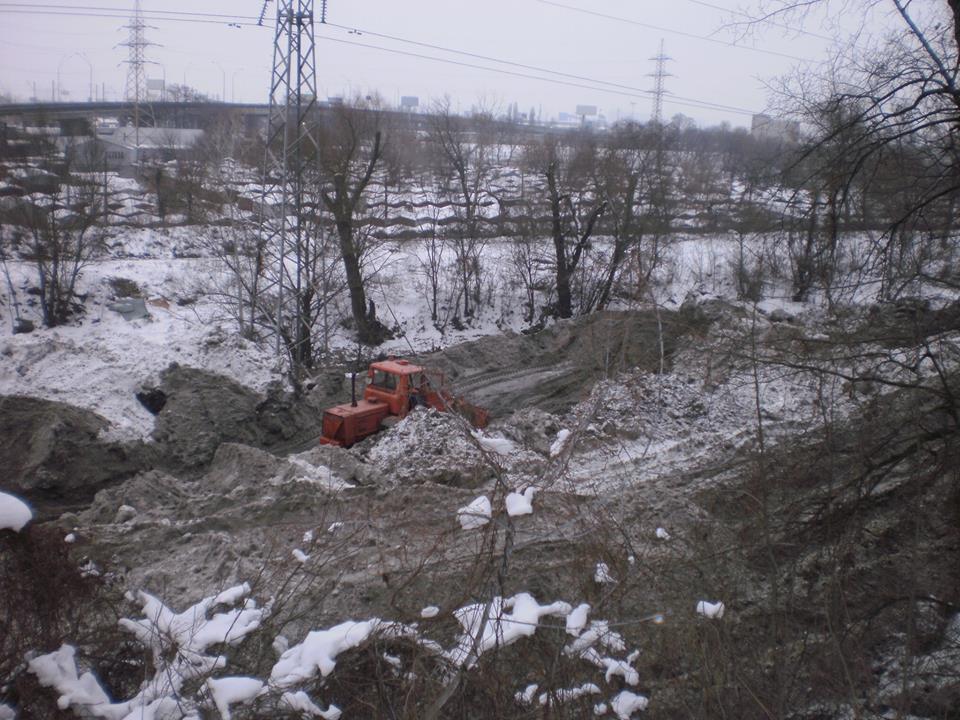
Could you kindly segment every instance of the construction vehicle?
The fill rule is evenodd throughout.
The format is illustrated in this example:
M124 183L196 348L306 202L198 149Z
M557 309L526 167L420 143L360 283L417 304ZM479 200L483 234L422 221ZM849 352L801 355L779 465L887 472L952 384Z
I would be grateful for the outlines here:
M389 359L370 364L362 399L356 400L355 373L352 379L352 402L328 408L323 415L320 443L349 447L365 438L397 423L418 406L433 408L440 411L451 411L463 415L475 428L485 427L489 419L488 412L456 397L445 388L443 374L400 359Z

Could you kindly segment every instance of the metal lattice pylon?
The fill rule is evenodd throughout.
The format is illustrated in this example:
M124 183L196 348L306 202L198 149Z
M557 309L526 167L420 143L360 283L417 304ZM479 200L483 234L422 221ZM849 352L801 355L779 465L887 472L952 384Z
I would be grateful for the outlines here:
M258 264L262 266L267 283L262 289L265 294L274 294L274 321L278 355L285 344L294 364L301 365L300 348L309 345L303 341L304 326L298 300L301 296L300 254L306 231L303 215L305 166L311 152L316 150L315 140L310 133L310 116L316 105L316 64L315 60L313 0L277 0L277 6L260 220Z
M658 124L662 124L662 114L663 98L666 93L664 85L664 79L672 75L666 72L666 62L673 59L664 54L664 43L661 39L658 55L649 59L657 64L655 71L651 76L655 78L655 87L653 93L653 100L654 100L651 118L654 123Z
M128 40L120 45L129 49L128 59L124 62L128 65L125 92L125 99L128 103L132 103L134 108L134 124L136 131L136 143L139 151L139 130L141 123L141 107L147 99L145 66L148 62L145 57L145 49L152 44L146 40L145 33L147 26L144 21L140 0L135 0L133 14L128 25L124 27L129 31ZM144 109L153 125L152 109L147 105Z

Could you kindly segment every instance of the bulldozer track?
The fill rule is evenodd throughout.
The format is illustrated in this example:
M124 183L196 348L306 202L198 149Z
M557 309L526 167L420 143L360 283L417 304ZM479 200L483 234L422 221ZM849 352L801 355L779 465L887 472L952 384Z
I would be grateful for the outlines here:
M571 362L557 363L553 360L530 365L521 369L498 370L484 372L469 376L455 383L453 387L456 393L461 394L472 392L482 388L509 380L516 379L534 374L553 371L556 375L567 374L575 369Z

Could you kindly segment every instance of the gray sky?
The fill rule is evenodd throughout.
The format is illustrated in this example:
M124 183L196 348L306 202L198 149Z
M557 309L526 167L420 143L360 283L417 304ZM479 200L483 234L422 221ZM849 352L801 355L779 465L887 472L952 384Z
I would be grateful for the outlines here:
M477 3L460 0L329 0L328 22L361 31L362 35L334 25L316 26L318 93L321 97L378 91L392 104L401 95L419 95L422 105L447 93L463 110L479 102L504 108L516 101L522 113L534 106L548 117L582 104L596 105L609 119L650 117L652 76L661 38L669 57L664 116L681 112L706 125L722 122L749 126L749 112L731 112L682 104L692 100L760 112L769 103L763 80L785 73L802 58L817 63L827 56L830 40L769 27L732 48L733 33L723 29L742 5L736 0L550 0L486 0ZM25 100L36 92L41 99L49 99L58 77L66 99L86 99L90 72L80 53L90 61L98 95L105 84L107 99L120 99L124 90L127 50L124 18L35 14L68 5L74 12L127 15L133 0L49 0L50 5L0 3L0 90ZM227 26L228 19L205 23L148 19L147 40L158 44L146 50L150 77L165 77L168 84L184 82L210 95L240 101L266 102L272 49L272 28ZM143 0L144 11L232 14L246 22L260 14L262 0ZM590 78L578 80L395 41L376 33ZM832 36L834 24L859 24L863 19L847 7L846 17L807 17L807 31ZM497 73L376 49L384 48L554 79L557 83ZM639 89L598 91L598 80ZM576 11L571 6L624 18L631 23ZM714 37L713 42L677 33ZM728 13L706 5L730 8ZM276 11L271 1L267 18Z

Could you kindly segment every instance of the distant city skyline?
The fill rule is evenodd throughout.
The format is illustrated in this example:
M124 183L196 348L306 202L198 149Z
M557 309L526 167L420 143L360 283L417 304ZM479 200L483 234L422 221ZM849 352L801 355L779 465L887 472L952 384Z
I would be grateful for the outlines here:
M765 82L802 62L815 64L827 58L833 34L844 31L828 18L807 17L807 35L767 25L734 48L735 33L723 27L740 18L719 4L692 0L662 0L639 4L618 0L489 0L483 4L433 0L342 2L330 0L328 25L316 24L318 93L320 97L380 93L389 104L398 105L402 96L418 96L420 111L447 94L456 110L485 105L504 112L515 103L522 114L534 109L545 118L576 112L577 105L592 105L611 122L628 118L647 120L652 113L655 61L662 38L667 57L663 117L683 113L704 126L725 122L749 128L752 114L769 111ZM51 4L9 3L0 8L0 92L19 98L85 100L89 96L124 99L127 20L134 2L55 0ZM187 5L142 0L147 20L147 76L170 85L186 84L211 97L240 102L267 101L273 28L256 26L262 0L211 0ZM885 14L875 9L870 26L882 28ZM266 15L271 25L276 6L270 1Z

